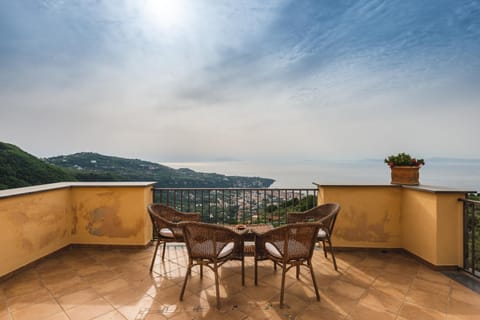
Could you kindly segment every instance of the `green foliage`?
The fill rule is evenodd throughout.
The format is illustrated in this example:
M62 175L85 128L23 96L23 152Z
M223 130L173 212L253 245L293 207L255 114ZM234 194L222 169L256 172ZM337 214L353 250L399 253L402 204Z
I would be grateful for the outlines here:
M0 142L0 189L4 189L51 183L65 181L74 181L76 180L73 175L61 168L47 163L25 152L19 148L11 144Z
M478 193L470 193L467 195L467 199L471 200L480 201L480 194Z
M392 155L385 159L384 158L384 162L388 164L390 167L399 166L421 166L425 164L425 163L424 159L419 159L413 158L408 154L404 153L400 153L396 155Z

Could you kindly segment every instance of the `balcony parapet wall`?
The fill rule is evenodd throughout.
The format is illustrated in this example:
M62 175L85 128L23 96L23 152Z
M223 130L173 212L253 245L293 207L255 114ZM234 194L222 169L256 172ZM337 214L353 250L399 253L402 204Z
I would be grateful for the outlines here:
M129 182L117 183L105 182L88 183L66 182L23 188L12 189L0 191L0 244L0 277L71 244L138 245L144 245L151 241L151 225L146 207L151 201L151 189L154 182Z
M342 208L337 220L333 237L334 245L340 247L399 248L404 249L432 265L440 268L445 267L463 266L463 224L462 205L457 198L464 198L466 194L475 191L431 186L371 185L318 185L319 190L318 203L338 202Z

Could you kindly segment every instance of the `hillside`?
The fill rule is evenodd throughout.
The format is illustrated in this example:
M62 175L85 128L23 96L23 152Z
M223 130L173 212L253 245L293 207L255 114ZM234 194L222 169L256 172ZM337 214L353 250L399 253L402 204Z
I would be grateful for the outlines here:
M65 181L157 181L156 187L210 188L231 187L245 188L252 187L267 187L274 183L273 179L254 177L229 176L213 173L202 173L187 169L175 169L155 163L134 159L107 156L95 153L79 153L70 155L53 157L45 159L40 159L11 144L0 142L0 190L5 189L50 183Z
M42 160L32 155L27 153L14 145L0 142L0 189L4 189L20 187L64 181L72 181L76 180L74 176L62 168L49 164Z
M125 181L157 181L156 187L171 187L194 188L207 187L211 188L230 187L269 187L275 180L255 177L228 176L215 173L203 173L184 168L185 169L175 169L156 163L135 159L129 159L103 155L96 153L77 153L72 155L58 156L45 159L50 163L67 169L75 175L81 181L89 181L93 180L112 181L120 180ZM101 175L104 179L98 179Z

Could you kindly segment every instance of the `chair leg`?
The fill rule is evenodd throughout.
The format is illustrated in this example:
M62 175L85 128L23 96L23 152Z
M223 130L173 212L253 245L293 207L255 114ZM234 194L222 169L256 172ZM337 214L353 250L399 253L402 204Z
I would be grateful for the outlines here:
M308 262L308 266L310 270L311 274L312 280L314 287L316 295L317 301L320 301L320 297L319 293L318 288L314 274L312 265L310 259Z
M203 279L203 264L200 264L200 279Z
M218 270L216 265L215 263L214 270L215 277L216 295L217 305L217 309L220 309L220 302L219 291L219 287Z
M160 240L157 240L157 241L154 252L150 268L150 272L152 272L153 268L157 253L160 242Z
M328 239L328 241L332 257L332 258L334 265L335 270L338 271L337 265L334 253L334 250L330 239Z
M277 264L274 260L274 269L276 272L277 268Z
M297 265L296 268L296 279L298 280L299 279L300 271L300 265Z
M162 262L164 260L166 247L166 242L164 242L163 245L162 258Z
M192 262L189 261L189 264L186 272L184 281L181 292L180 297L180 301L184 300L183 299L184 294L186 287L188 278L190 275L191 274Z
M322 239L322 245L324 253L325 258L327 258L326 244L324 239L323 241Z
M257 286L258 284L258 274L257 276L258 270L257 270L258 268L258 262L255 256L254 261L254 285Z
M242 277L242 286L245 286L245 269L244 258L243 256L241 261Z
M285 280L286 274L286 265L283 266L282 275L281 289L280 298L280 307L283 307L284 295Z

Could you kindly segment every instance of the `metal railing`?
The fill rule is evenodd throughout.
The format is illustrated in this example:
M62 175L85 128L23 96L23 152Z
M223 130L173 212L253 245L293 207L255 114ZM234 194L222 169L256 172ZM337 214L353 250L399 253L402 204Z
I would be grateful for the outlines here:
M480 278L480 201L469 199L460 199L463 203L463 216L464 260L464 270Z
M317 202L318 189L314 188L306 189L255 188L153 188L153 202L165 204L185 212L200 212L203 222L222 224L242 224L271 223L277 226L286 223L286 212L303 211L316 206Z

